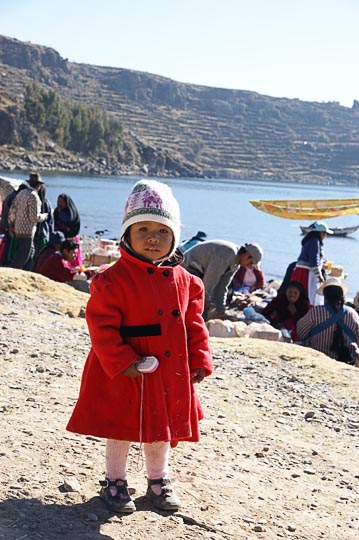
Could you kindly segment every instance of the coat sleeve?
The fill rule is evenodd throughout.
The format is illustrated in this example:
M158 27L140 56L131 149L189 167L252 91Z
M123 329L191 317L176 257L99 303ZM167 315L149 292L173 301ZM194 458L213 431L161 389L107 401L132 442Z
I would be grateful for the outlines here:
M202 368L206 370L206 376L211 375L213 368L212 357L209 345L209 337L207 328L202 315L204 307L204 289L202 281L195 276L191 276L189 291L189 300L185 318L185 322L187 333L188 350L190 370L198 368Z
M261 289L264 287L265 283L265 278L264 273L263 271L259 269L255 269L255 273L257 281L256 282L256 288L260 288Z
M86 319L88 326L93 350L107 376L112 380L138 359L138 355L130 345L124 343L120 335L120 331L122 318L121 307L121 292L117 286L116 289L104 272L95 277L91 284L91 295L86 308Z

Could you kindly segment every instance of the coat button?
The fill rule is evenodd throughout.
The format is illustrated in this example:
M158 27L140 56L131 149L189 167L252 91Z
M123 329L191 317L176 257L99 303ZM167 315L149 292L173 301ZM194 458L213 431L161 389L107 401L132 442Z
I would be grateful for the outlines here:
M147 273L149 274L153 274L154 273L154 269L152 268L147 268Z
M172 315L178 317L180 315L180 311L176 309L172 311Z
M170 357L171 355L170 351L166 351L165 354L166 357Z
M168 270L164 270L163 273L164 276L166 277L170 275L170 271Z
M161 309L159 309L158 312L159 315L163 315L163 310Z

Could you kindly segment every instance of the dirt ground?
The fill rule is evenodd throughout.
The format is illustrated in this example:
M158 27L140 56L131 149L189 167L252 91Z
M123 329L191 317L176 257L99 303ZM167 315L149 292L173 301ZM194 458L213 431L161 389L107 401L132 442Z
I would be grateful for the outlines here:
M66 285L56 284L38 275L0 267L0 353L1 357L0 434L0 540L139 540L243 539L352 540L359 538L359 520L356 508L359 501L359 418L358 395L359 369L338 363L312 350L290 344L248 339L211 339L215 365L214 374L197 387L205 413L201 426L202 438L198 444L181 443L171 454L171 476L176 479L175 488L183 503L182 509L174 514L156 511L143 497L146 487L145 472L138 445L133 445L129 462L128 481L133 490L137 513L123 517L110 513L98 496L98 480L104 476L104 440L67 433L65 427L77 397L82 368L89 348L89 340L84 315L87 296Z

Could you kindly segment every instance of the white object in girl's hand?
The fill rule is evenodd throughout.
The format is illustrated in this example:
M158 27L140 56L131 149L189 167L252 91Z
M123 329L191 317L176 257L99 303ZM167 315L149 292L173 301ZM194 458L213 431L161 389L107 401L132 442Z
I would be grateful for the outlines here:
M140 372L146 374L154 372L157 368L159 364L158 360L156 357L152 356L145 356L147 357L142 357L143 362L136 364L136 369Z

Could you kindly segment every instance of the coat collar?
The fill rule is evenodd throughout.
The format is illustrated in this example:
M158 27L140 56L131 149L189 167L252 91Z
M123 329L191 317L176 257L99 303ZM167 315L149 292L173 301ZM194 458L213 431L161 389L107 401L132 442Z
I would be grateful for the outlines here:
M122 241L120 247L121 256L125 259L130 261L144 268L150 268L157 269L160 271L164 268L169 267L173 267L177 266L182 263L184 258L181 250L177 248L174 254L167 260L161 261L161 264L155 264L148 260L135 254L127 244Z

